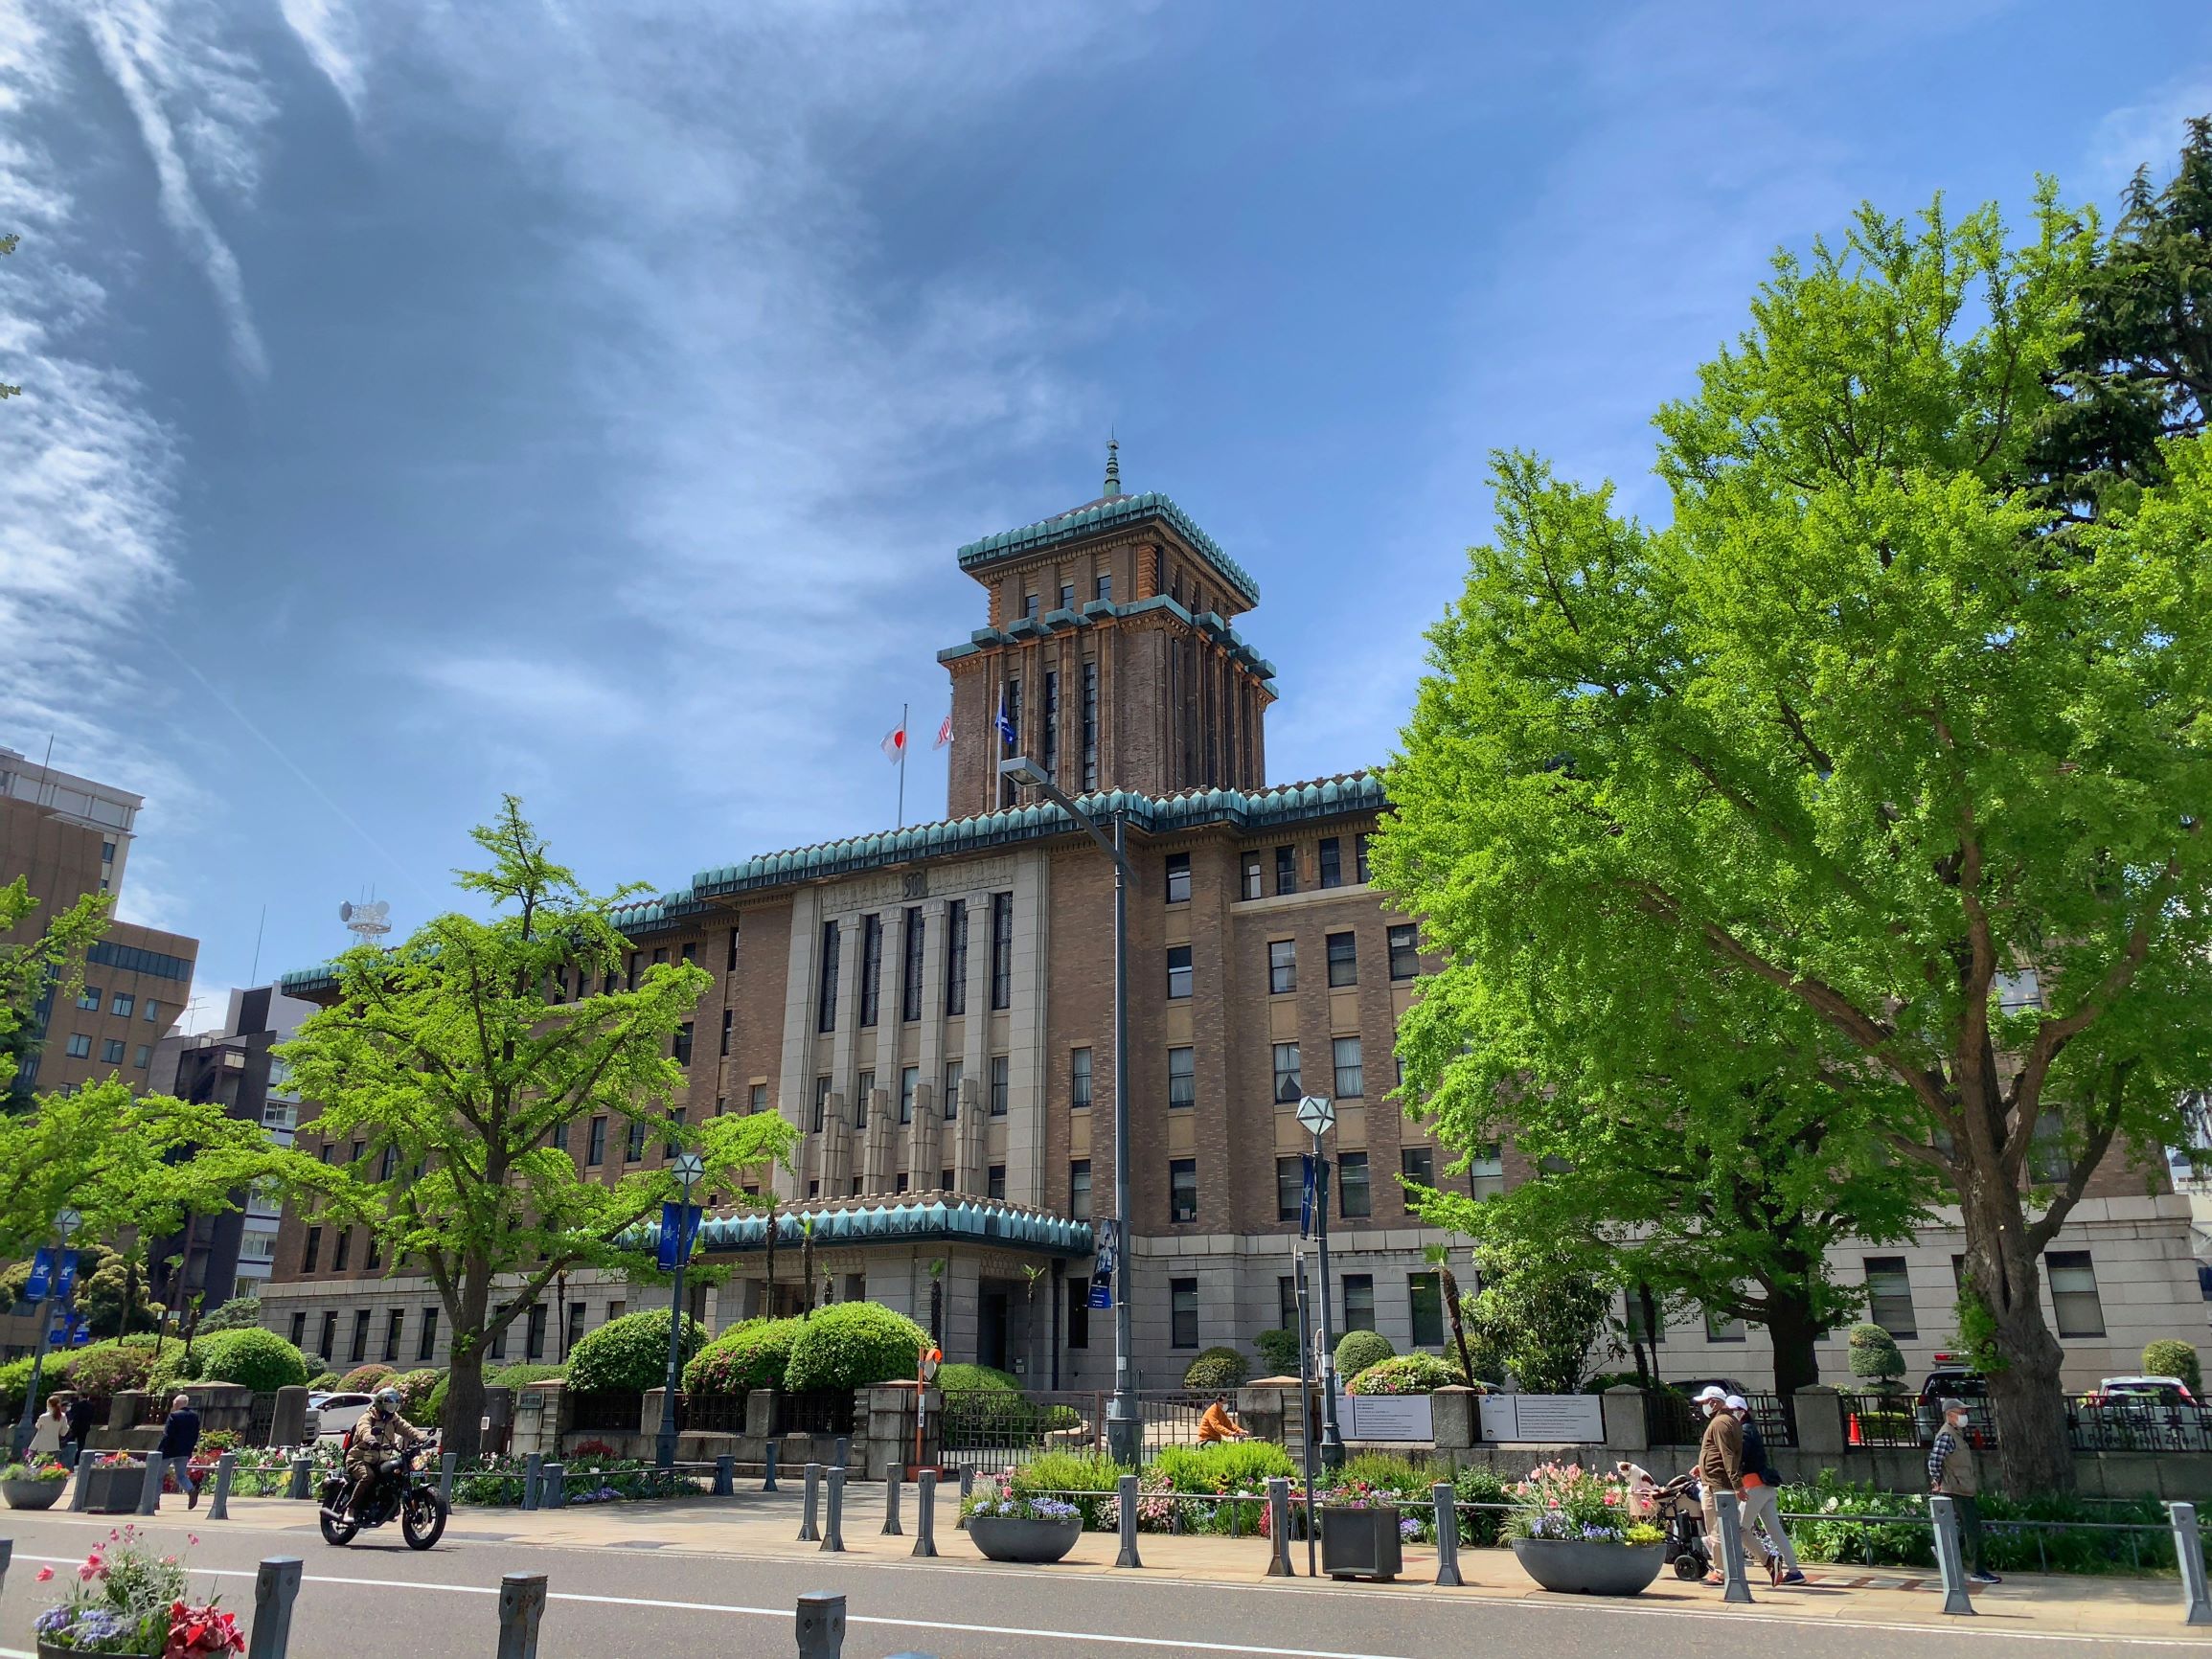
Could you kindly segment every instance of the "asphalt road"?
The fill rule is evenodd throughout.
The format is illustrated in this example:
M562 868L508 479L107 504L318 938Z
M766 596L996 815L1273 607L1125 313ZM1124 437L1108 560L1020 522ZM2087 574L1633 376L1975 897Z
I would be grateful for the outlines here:
M1048 1652L1082 1659L1446 1659L1508 1652L1548 1659L1865 1659L1871 1654L1910 1653L1917 1659L1989 1659L1993 1653L2109 1655L2209 1647L2183 1635L2143 1643L1953 1627L1936 1631L1795 1619L1752 1609L1680 1610L1615 1603L1435 1599L1296 1579L1234 1587L1158 1577L1058 1577L1033 1570L823 1561L756 1560L663 1551L522 1546L471 1528L464 1511L438 1550L417 1555L383 1531L332 1550L311 1533L228 1523L188 1528L181 1517L164 1517L152 1534L164 1548L182 1547L189 1530L202 1539L189 1554L199 1583L243 1616L252 1612L254 1568L266 1556L298 1556L306 1562L288 1659L488 1659L496 1651L498 1581L508 1572L546 1573L550 1594L537 1649L541 1659L787 1659L796 1652L792 1615L798 1594L827 1589L847 1595L850 1620L843 1659L875 1659L914 1650L946 1659L1034 1659ZM102 1532L17 1511L4 1517L15 1550L0 1602L0 1655L30 1652L32 1620L61 1585L34 1582L42 1563L65 1575Z

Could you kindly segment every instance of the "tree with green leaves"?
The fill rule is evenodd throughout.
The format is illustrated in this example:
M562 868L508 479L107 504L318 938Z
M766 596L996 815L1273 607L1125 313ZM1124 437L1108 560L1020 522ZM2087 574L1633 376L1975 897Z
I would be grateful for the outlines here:
M1890 1155L1929 1172L1964 1224L1967 1282L1988 1315L2002 1478L2017 1492L2070 1488L2058 1345L2041 1309L2039 1261L2099 1170L2124 1154L2151 1163L2178 1131L2179 1097L2212 1080L2212 866L2201 827L2212 785L2212 457L2201 435L2165 441L2162 476L2062 534L2020 481L2068 351L2098 237L2043 188L2029 238L2013 246L1994 207L1952 222L1931 208L1917 226L1862 209L1845 243L1777 258L1740 344L1702 368L1699 391L1657 415L1670 522L1649 527L1524 455L1497 459L1494 539L1473 550L1468 591L1437 626L1376 855L1379 878L1425 921L1448 966L1404 1026L1411 1098L1491 1087L1500 1057L1540 1046L1562 1089L1635 1072L1650 1022L1613 1018L1614 961L1645 964L1656 997L1694 978L1725 1012L1708 1044L1677 1043L1667 1062L1686 1098L1720 1100L1741 1080L1735 1044L1749 1031L1876 1129Z
M1500 1239L1479 1244L1474 1255L1481 1288L1466 1301L1465 1314L1476 1353L1495 1360L1530 1393L1567 1394L1578 1393L1594 1357L1604 1355L1610 1282L1597 1255L1566 1239Z
M478 1450L485 1359L492 1340L561 1273L585 1265L650 1276L654 1259L648 1223L679 1190L668 1170L632 1172L610 1184L587 1179L554 1137L572 1122L604 1113L701 1155L707 1186L733 1190L789 1148L793 1131L773 1113L677 1124L670 1111L684 1073L670 1054L673 1037L711 980L689 962L650 966L635 987L556 1000L554 986L607 979L627 946L612 914L638 887L595 897L552 857L512 796L494 823L471 831L489 868L457 873L461 889L490 901L490 920L451 913L433 919L394 950L363 945L337 962L338 997L279 1050L304 1098L322 1103L320 1115L302 1129L333 1144L363 1143L362 1156L342 1167L328 1202L333 1221L372 1227L392 1261L419 1265L436 1289L451 1333L451 1369L445 1414L448 1447L467 1457Z
M28 1093L16 1081L21 1065L35 1050L41 1034L37 1010L42 997L74 995L86 949L105 932L112 901L108 895L86 894L31 937L0 945L0 1088L7 1089L6 1110L19 1110L28 1104ZM0 886L0 941L28 931L39 907L24 876Z

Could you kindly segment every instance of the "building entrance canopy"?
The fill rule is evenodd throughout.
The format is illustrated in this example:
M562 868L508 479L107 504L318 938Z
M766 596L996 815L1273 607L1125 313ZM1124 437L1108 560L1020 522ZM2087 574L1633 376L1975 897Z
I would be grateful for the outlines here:
M907 1243L928 1240L976 1241L1050 1256L1087 1257L1094 1251L1092 1224L1001 1202L965 1198L890 1203L862 1200L782 1209L774 1217L778 1249L802 1246L809 1222L816 1247ZM701 1226L699 1251L713 1256L765 1250L770 1219L763 1213L709 1216Z

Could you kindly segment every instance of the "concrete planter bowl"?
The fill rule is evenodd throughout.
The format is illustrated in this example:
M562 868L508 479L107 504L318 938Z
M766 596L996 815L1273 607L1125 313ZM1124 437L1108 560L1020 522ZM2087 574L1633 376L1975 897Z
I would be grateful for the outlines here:
M60 1481L26 1479L0 1481L0 1497L10 1509L36 1511L52 1508L61 1494L65 1483Z
M1631 1545L1598 1541L1517 1538L1511 1545L1520 1566L1545 1590L1562 1593L1620 1596L1637 1595L1654 1581L1664 1565L1664 1544Z
M969 1517L966 1528L981 1553L992 1560L1029 1564L1047 1564L1060 1561L1072 1549L1083 1533L1080 1515L1059 1520L973 1514Z

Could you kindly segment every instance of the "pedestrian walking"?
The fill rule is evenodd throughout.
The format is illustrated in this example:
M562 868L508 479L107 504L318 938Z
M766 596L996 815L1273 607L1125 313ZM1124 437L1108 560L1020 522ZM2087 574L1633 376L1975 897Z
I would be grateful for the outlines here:
M166 1420L156 1455L165 1471L173 1472L179 1489L187 1497L188 1509L197 1508L198 1492L191 1474L190 1460L198 1443L200 1429L199 1416L192 1409L188 1395L181 1393L174 1397L171 1410Z
M1779 1505L1780 1476L1773 1466L1760 1430L1744 1397L1731 1395L1724 1402L1727 1410L1737 1418L1743 1433L1743 1527L1747 1541L1759 1531L1764 1530L1770 1583L1801 1584L1807 1582L1782 1520Z
M1711 1570L1703 1582L1717 1587L1724 1583L1723 1555L1717 1498L1722 1490L1743 1496L1743 1432L1741 1423L1726 1408L1727 1394L1717 1386L1708 1386L1696 1397L1695 1402L1703 1406L1709 1418L1699 1446L1700 1510ZM1742 1534L1745 1550L1759 1565L1767 1565L1770 1556L1756 1533L1745 1527Z
M66 1425L61 1441L61 1460L73 1470L81 1460L87 1445L89 1435L95 1425L95 1406L89 1398L72 1392L68 1397L66 1411Z
M1931 1491L1951 1498L1957 1520L1962 1557L1969 1580L1992 1585L2002 1580L1983 1565L1982 1536L1978 1507L1978 1470L1967 1432L1968 1406L1959 1398L1945 1398L1939 1403L1944 1421L1932 1444L1927 1465Z
M66 1407L69 1396L58 1392L49 1398L47 1410L37 1420L26 1450L26 1461L43 1456L59 1462L61 1443L67 1429Z

